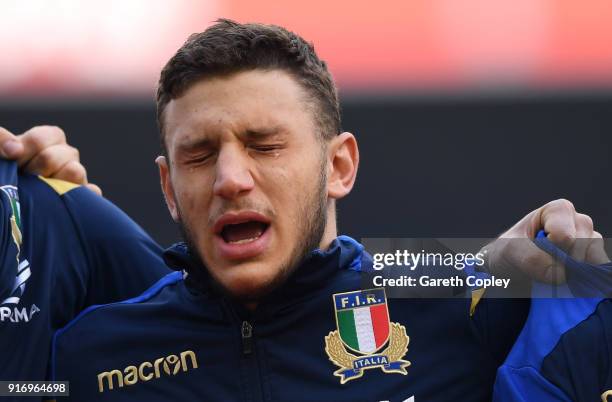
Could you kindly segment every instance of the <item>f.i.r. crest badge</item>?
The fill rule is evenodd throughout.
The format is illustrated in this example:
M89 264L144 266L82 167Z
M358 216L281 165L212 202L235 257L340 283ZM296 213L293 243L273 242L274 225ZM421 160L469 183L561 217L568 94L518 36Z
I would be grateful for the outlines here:
M361 290L333 295L337 326L337 330L330 332L325 338L325 350L331 361L340 368L333 373L340 378L341 384L362 377L365 369L379 368L385 373L396 373L407 375L406 369L411 363L401 358L407 353L409 340L404 325L390 322L385 292L383 288Z

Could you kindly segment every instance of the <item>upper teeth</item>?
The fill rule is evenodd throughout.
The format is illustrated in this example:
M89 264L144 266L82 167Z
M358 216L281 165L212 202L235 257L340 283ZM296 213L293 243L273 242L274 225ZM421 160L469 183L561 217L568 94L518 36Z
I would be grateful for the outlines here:
M253 241L259 238L261 236L255 236L257 237L248 238L235 241L231 241L228 243L235 244L241 244Z

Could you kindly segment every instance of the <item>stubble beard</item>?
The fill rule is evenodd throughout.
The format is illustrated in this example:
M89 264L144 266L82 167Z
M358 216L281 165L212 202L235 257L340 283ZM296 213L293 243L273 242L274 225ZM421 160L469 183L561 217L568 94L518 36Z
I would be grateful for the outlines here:
M280 264L276 275L271 281L247 294L236 294L216 280L208 264L206 259L195 244L191 228L185 221L180 207L177 202L177 210L179 217L179 229L193 259L208 270L214 288L221 293L231 298L244 303L260 301L263 297L284 284L293 272L297 269L313 250L318 248L324 235L327 222L327 196L326 159L322 157L321 167L316 190L311 195L306 203L302 204L298 216L297 226L304 229L298 231L298 238L293 250L285 261Z

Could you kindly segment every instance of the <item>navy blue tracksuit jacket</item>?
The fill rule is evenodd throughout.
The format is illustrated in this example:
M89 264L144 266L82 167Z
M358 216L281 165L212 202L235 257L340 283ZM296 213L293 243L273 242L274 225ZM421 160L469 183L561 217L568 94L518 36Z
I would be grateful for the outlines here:
M495 402L567 402L612 401L612 305L608 297L612 294L612 264L594 266L579 262L554 246L540 232L536 244L562 261L566 267L567 283L557 287L536 283L532 290L533 297L527 321L510 354L499 370L495 386Z
M47 377L48 360L53 332L63 327L87 306L121 300L140 294L169 271L162 259L162 249L139 227L114 205L85 188L62 181L18 174L16 163L0 160L0 381L44 381ZM33 402L42 398L15 396L0 397L1 401L22 400Z
M502 363L524 320L528 307L527 302L483 299L470 317L471 299L386 299L381 289L361 289L361 271L370 269L372 261L361 245L349 237L339 236L327 251L313 251L283 285L262 300L252 313L215 291L203 267L192 261L185 246L180 244L166 251L166 261L176 269L185 269L188 274L179 271L168 275L139 297L119 303L89 308L56 335L53 349L53 379L70 381L70 401L290 401L297 402L346 401L389 402L490 401L496 369Z

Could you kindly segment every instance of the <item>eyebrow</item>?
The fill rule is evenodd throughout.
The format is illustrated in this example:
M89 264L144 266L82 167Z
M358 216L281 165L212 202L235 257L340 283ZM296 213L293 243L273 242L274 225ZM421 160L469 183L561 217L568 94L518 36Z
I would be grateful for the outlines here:
M197 149L207 148L211 147L214 142L207 138L197 138L195 139L188 139L181 142L177 145L177 149L188 151L188 150Z
M278 126L266 127L262 127L252 128L245 130L243 136L250 139L259 139L270 136L286 132L285 126L277 125Z
M268 127L259 127L247 129L238 136L252 140L261 139L275 135L285 133L286 131L285 127L281 125ZM181 142L176 147L181 150L188 151L194 149L201 149L210 148L214 145L215 141L208 138L197 138L193 139L187 139Z

